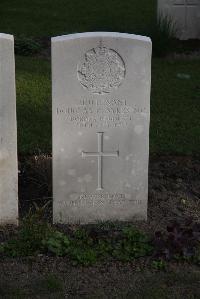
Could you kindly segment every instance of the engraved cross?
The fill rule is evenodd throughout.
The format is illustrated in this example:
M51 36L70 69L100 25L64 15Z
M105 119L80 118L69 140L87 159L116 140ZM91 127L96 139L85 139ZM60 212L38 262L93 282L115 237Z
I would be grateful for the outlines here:
M98 142L98 151L96 152L82 152L82 156L83 158L88 157L97 157L98 159L98 186L96 190L103 190L102 177L103 163L102 158L105 157L118 157L119 155L119 151L113 152L103 152L103 136L104 132L97 132Z

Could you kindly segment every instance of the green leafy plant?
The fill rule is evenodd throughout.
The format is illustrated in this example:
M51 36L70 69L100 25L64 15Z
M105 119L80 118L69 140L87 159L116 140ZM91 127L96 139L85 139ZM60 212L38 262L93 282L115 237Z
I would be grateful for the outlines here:
M76 263L82 264L87 266L93 264L97 261L97 254L93 239L90 237L87 231L82 229L77 229L79 230L76 230L72 239L72 240L69 253L70 256L73 260L75 264Z
M44 250L43 240L49 237L53 233L53 228L47 222L42 219L43 215L44 207L37 209L36 213L32 213L32 210L30 210L29 215L25 217L20 225L19 231L16 237L1 245L0 250L1 253L5 253L8 256L16 257L17 256L29 256L38 254L39 252L43 252Z
M96 263L97 259L97 255L95 249L89 247L83 246L85 247L80 247L72 246L70 249L70 250L69 254L72 259L75 265L76 264L81 264L87 266L91 265L95 263Z
M124 261L128 261L132 260L136 258L143 257L148 255L151 254L153 248L148 237L146 235L131 227L128 227L124 229L122 233L122 237L116 242L115 247L113 250L113 256L118 259Z
M106 240L108 239L102 240L104 239L99 239L97 243L97 250L98 258L101 260L107 258L112 255L113 249L113 247L112 240Z
M41 47L40 43L35 40L31 38L28 38L24 36L20 36L15 38L15 53L18 55L26 56L30 56L36 54L40 52L42 47Z
M17 237L8 241L7 243L1 245L0 250L0 251L4 253L8 256L16 257L17 256L26 256L35 255L40 252L43 251L43 245L42 241L49 232L49 227L45 224L41 224L33 225L29 223L26 223L20 231Z
M64 234L58 231L53 232L44 240L42 242L48 253L52 254L56 256L68 256L72 259L74 264L82 264L86 266L90 265L95 263L97 259L97 251L94 245L93 239L89 237L87 232L83 229L79 229L74 232L74 233L72 237L70 238Z
M119 232L112 234L107 233L102 235L102 231L98 233L94 231L88 231L85 229L78 229L69 236L57 230L46 222L42 221L42 216L45 210L36 206L36 214L30 214L25 218L21 225L17 236L1 245L0 248L0 253L5 255L14 257L19 256L32 256L40 253L58 256L67 256L72 260L74 264L81 264L86 266L94 264L98 260L103 260L110 257L118 260L127 261L150 254L152 250L152 247L149 240L146 235L136 230L132 227L128 227Z
M68 237L62 233L58 231L53 231L46 239L42 241L42 243L47 250L57 256L62 256L68 253L70 244L70 241Z
M163 259L160 259L152 261L152 267L157 270L165 270L166 268L166 261L162 260Z

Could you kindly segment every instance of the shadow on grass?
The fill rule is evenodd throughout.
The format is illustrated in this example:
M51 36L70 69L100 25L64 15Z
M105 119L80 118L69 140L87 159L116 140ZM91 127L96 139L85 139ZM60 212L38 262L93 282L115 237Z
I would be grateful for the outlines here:
M200 85L199 87L200 75L199 71L200 65L200 60L173 60L153 59L152 68L151 116L150 139L150 153L162 154L189 155L197 155L200 151L200 140L199 136L200 126L199 118L200 110L199 100L200 94ZM20 154L32 154L51 153L51 136L51 93L50 70L50 62L43 59L22 57L17 57L16 63L17 75L17 105L18 127L18 142Z

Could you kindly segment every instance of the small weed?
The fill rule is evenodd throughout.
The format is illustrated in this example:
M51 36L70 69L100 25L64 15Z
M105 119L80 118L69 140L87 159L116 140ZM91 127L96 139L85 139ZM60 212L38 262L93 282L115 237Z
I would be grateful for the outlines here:
M86 230L82 229L77 229L74 233L74 238L76 241L77 242L84 243L88 245L92 245L93 240L92 239L91 237L90 239L88 232Z
M108 239L103 240L99 239L101 240L98 240L97 251L98 251L98 255L99 259L103 259L107 258L112 255L113 249L113 247L112 240L106 240Z
M0 253L4 253L8 256L16 257L17 256L27 256L36 255L39 253L44 251L43 241L51 235L54 230L48 223L42 220L42 209L39 209L37 213L32 214L31 210L28 215L22 222L19 231L18 236L1 245L0 248Z
M97 259L97 254L95 250L95 249L88 247L76 247L76 245L74 244L75 246L72 246L69 253L71 258L72 258L74 264L81 264L85 266L88 266L93 264L96 263Z
M152 263L152 267L156 270L165 270L166 268L166 261L165 261L161 259L157 260L154 260Z
M46 234L47 230L47 229L46 225L37 225L37 229L36 226L31 226L34 231L31 231L30 227L25 226L19 233L18 238L12 239L10 240L6 243L1 245L0 248L0 252L12 257L22 256L26 256L35 255L43 250L42 241L44 237L43 238L43 233ZM37 231L35 229L36 227ZM29 224L24 224L27 225Z
M97 253L96 248L95 248L93 239L89 236L87 231L83 229L77 229L74 233L74 235L72 239L70 248L69 253L70 257L71 257L75 264L82 264L86 266L93 264L97 261Z
M46 239L42 241L42 243L44 246L44 248L47 248L48 252L50 252L57 256L62 256L68 253L69 249L70 241L68 237L62 233L58 231L52 231L52 233Z
M128 261L132 260L136 258L143 257L148 255L152 253L153 248L150 243L150 241L146 235L131 227L126 227L122 232L122 238L116 242L115 247L113 251L113 256L118 259L124 261Z
M39 43L33 39L32 38L28 38L24 36L20 36L15 38L15 53L18 55L27 56L31 56L31 55L39 53L41 51L41 47L40 43Z
M27 169L32 171L32 175L34 178L34 182L38 187L39 188L45 188L48 192L48 194L52 194L52 160L51 156L43 153L40 153L40 154L32 156L28 161L27 159L26 165Z

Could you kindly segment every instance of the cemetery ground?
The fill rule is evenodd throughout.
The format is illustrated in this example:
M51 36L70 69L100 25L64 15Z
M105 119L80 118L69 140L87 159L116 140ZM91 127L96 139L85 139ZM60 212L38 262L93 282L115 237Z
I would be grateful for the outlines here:
M10 1L2 0L0 4L1 17L0 22L1 31L15 34L17 43L16 52L29 56L16 56L19 172L19 199L20 227L0 227L0 298L88 298L136 298L161 299L176 298L193 299L200 298L200 251L198 240L199 236L200 194L200 124L199 120L200 110L199 102L200 96L200 68L199 43L195 41L174 44L180 53L162 58L154 57L152 63L151 117L150 140L149 190L148 221L132 223L101 223L81 227L77 225L62 225L52 226L51 129L51 74L49 41L46 37L76 32L101 30L131 32L148 35L148 29L155 18L156 0L148 0L132 1L128 0L121 1L115 0L94 2L90 0L82 1L43 1L35 0L28 4L26 0ZM156 43L156 50L167 48L169 40L157 38ZM40 45L46 46L40 50Z
M61 226L47 226L52 220L51 136L51 101L50 78L50 61L48 56L44 58L17 56L16 61L19 162L19 188L20 228L7 227L0 230L0 243L11 245L1 249L0 298L200 298L199 281L200 277L199 262L199 248L196 243L199 217L200 213L199 199L200 149L199 99L200 93L199 85L200 77L199 73L200 63L198 57L169 57L164 59L154 58L152 62L151 122L150 139L149 196L148 211L148 221L136 223L102 223L81 227L77 225ZM166 240L172 233L172 238L177 237L176 233L182 231L181 245ZM161 238L165 243L164 247L159 242L159 230L167 236ZM171 226L171 232L167 232L167 226ZM190 242L185 241L184 233ZM173 253L172 246L176 248ZM179 224L173 224L175 220ZM184 257L184 251L188 252Z

